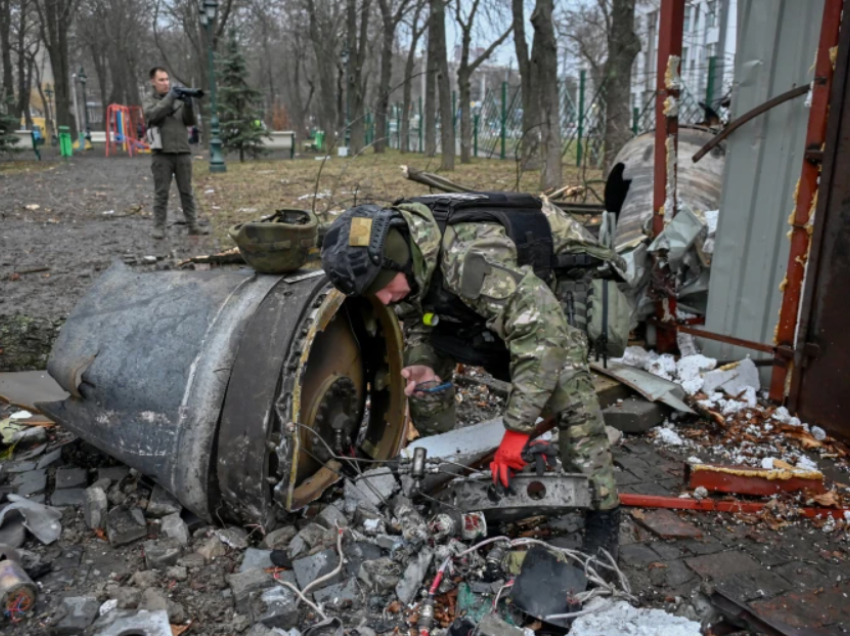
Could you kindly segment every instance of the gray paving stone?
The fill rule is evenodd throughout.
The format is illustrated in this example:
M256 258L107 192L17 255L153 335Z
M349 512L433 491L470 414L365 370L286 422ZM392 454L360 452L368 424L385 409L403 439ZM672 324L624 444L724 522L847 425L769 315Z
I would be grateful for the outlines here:
M350 607L358 601L359 592L355 577L351 577L346 582L333 585L315 592L314 599L317 603L321 603L336 608L341 608Z
M731 550L714 554L699 556L685 559L686 564L704 579L721 580L735 574L761 569L760 565L747 553L737 550Z
M175 539L169 538L161 538L163 539L151 540L144 542L144 548L145 562L148 569L163 569L175 565L182 554L182 544Z
M639 433L644 432L657 425L665 418L660 405L643 399L630 398L609 406L602 411L606 425L627 433Z
M684 550L680 548L678 542L669 543L660 541L649 544L649 547L657 553L664 561L680 558L685 554Z
M71 506L82 506L85 500L85 490L81 488L70 488L68 489L57 490L51 495L50 499L51 505L56 507Z
M823 587L829 586L831 582L825 574L810 564L799 561L794 561L771 568L771 570L789 582L792 587L797 590L804 591L814 590Z
M659 555L646 544L638 543L620 547L619 552L619 561L631 566L644 566L654 562L660 561Z
M97 616L100 604L96 597L89 596L83 597L67 597L62 600L57 615L57 619L51 631L58 636L75 636L85 631L94 621Z
M40 469L44 469L52 465L57 462L61 459L62 452L62 448L58 448L42 456L37 463L36 468Z
M299 587L302 589L318 578L334 570L337 566L339 562L339 558L334 549L328 549L309 556L298 559L293 562L293 567ZM343 576L341 572L334 577L327 580L319 587L313 589L320 589L339 582Z
M247 548L244 553L243 559L238 572L244 572L251 569L264 569L273 567L270 557L272 550L262 550L254 548Z
M286 630L299 626L299 618L300 612L297 598L294 592L283 586L277 586L273 588L251 594L251 614L254 620L270 628L277 628Z
M55 489L84 488L88 485L88 474L85 469L76 467L61 467L56 470L55 479Z
M137 540L143 538L147 535L147 527L143 515L139 509L128 510L120 508L114 508L108 513L106 523L107 533L110 543L114 546L120 546Z
M171 636L172 632L167 611L163 610L152 611L144 610L133 611L116 609L99 618L93 627L97 636L123 636L137 634L144 634L144 636Z
M46 470L31 470L30 471L16 474L12 480L11 485L17 494L23 496L32 498L32 496L43 494L46 488L47 482L47 477Z
M252 593L278 586L270 574L261 569L252 569L246 571L233 574L227 576L227 581L230 587L234 600L236 611L241 614L248 615L250 608L250 597Z
M188 544L189 540L189 532L186 524L181 517L179 512L163 517L161 523L161 533L165 536L176 540L184 546Z
M729 596L747 602L776 596L785 592L792 588L791 584L775 572L769 571L761 567L749 571L737 573L715 581L715 589L721 590Z
M169 493L160 486L156 485L151 493L146 510L146 515L154 517L161 517L172 514L179 513L182 509L182 505Z
M650 578L655 586L671 588L678 588L691 581L696 580L696 574L681 560L673 560L662 563L667 567L659 568L654 568L649 571Z
M708 555L718 553L729 548L718 540L711 537L706 537L702 539L684 540L677 542L677 546L686 550L692 554L697 555Z
M37 469L37 463L33 461L18 461L4 464L4 472L11 474L16 474L31 471Z

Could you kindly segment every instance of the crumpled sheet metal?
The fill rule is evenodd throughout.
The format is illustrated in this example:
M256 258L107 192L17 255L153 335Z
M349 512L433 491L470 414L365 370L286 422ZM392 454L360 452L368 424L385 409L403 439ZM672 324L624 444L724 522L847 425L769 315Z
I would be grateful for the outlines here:
M684 390L679 384L661 378L641 369L609 360L606 368L601 364L594 362L590 362L590 367L595 371L616 379L638 392L641 396L650 401L663 403L680 412L692 414L696 413L684 402L685 396Z
M44 505L14 494L6 496L11 503L0 511L0 526L2 526L7 515L13 511L18 511L24 519L24 526L42 543L47 545L56 541L61 534L62 526L60 521L62 514L58 509Z

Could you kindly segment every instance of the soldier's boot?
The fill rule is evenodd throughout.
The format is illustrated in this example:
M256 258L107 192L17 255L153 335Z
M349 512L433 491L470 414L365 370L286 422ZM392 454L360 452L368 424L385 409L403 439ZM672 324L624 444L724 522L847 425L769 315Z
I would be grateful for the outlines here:
M608 564L608 559L600 555L600 549L607 551L613 558L616 564L618 558L620 517L620 506L607 510L591 510L587 512L585 519L585 533L581 551L585 554L601 558L602 562Z
M188 223L188 235L209 235L211 231L207 228L203 227L198 224L196 219L191 219Z
M154 227L151 235L153 239L157 240L161 240L166 238L167 234L166 224L166 220L165 215L160 215L155 212Z

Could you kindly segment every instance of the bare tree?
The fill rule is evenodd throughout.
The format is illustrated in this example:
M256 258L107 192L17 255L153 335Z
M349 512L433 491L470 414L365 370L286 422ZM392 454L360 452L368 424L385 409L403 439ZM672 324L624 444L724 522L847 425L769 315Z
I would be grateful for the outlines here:
M0 103L14 94L14 83L12 59L12 44L11 33L12 27L11 0L0 0L0 56L2 59L2 84L0 84Z
M595 82L602 84L605 98L605 168L609 170L620 148L631 138L629 103L631 88L631 69L634 61L641 49L640 39L634 31L635 9L638 0L596 0L595 4L582 5L565 12L563 34L572 44L574 50L589 66Z
M418 0L410 23L411 35L410 46L406 58L403 88L403 104L402 109L403 115L401 125L401 141L400 152L405 153L410 151L410 120L408 115L411 107L415 62L418 43L428 24L427 20L419 22L421 13L425 5L425 0ZM424 123L420 120L419 124L420 129Z
M458 80L459 100L461 107L461 163L470 163L472 154L472 120L469 105L471 101L471 77L481 64L489 58L492 54L507 38L513 29L512 24L480 54L474 59L470 61L470 52L474 23L481 4L481 0L472 0L471 5L465 13L463 1L457 0L455 4L455 20L461 31L461 55L457 73Z
M386 145L383 136L386 125L390 99L390 84L392 73L393 51L398 26L412 5L413 0L378 0L382 23L382 33L381 66L376 108L376 128L379 132L374 145L376 153L383 153Z
M360 4L358 11L358 0L347 0L346 16L347 28L347 103L349 117L350 139L349 145L351 154L356 154L361 151L365 143L365 125L364 116L366 85L368 81L368 76L365 72L369 40L368 35L368 29L371 5L370 0L359 0Z
M540 183L541 190L558 187L562 182L560 115L557 66L557 45L553 22L554 0L538 0L531 18L535 33L533 43L532 66L539 90L542 142L541 146L543 161Z
M450 81L448 66L445 21L446 0L430 0L429 46L428 51L429 67L427 71L436 73L436 86L439 96L440 127L441 153L441 170L449 171L454 169L455 159L455 138L453 122L455 116L452 111Z
M68 36L79 0L34 0L39 17L41 37L47 50L53 72L56 110L56 121L58 126L68 126L74 136L76 135L76 125L71 112L71 99L73 87L70 82L70 54Z
M521 81L522 111L522 134L520 147L521 159L521 168L526 170L539 168L539 101L537 92L538 88L533 76L531 57L526 38L524 0L511 0L514 39L516 54Z
M304 0L308 17L309 31L316 60L316 72L318 76L320 109L319 120L321 128L329 135L337 129L337 89L338 35L341 12L338 3L331 0Z
M33 75L36 64L35 57L41 46L41 41L32 33L36 30L32 2L28 0L21 0L17 6L17 15L14 15L16 30L14 34L15 40L15 46L14 50L17 57L18 96L17 105L17 113L22 114L28 127L33 126L30 111L30 100ZM42 92L41 82L38 80L37 84L41 100L45 106L46 128L45 134L49 134L52 128L47 111L47 102Z
M433 13L433 6L434 0L428 0L429 8L426 69L426 77L424 113L425 153L426 157L435 157L437 148L436 131L437 95L437 75L439 71L439 67L436 55L432 51L436 46L433 40L433 32L432 25L434 21Z

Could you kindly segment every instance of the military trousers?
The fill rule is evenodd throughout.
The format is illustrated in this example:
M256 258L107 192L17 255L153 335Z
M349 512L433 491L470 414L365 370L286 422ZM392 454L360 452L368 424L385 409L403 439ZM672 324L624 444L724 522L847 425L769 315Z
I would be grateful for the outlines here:
M151 168L153 174L155 191L154 210L154 223L156 227L164 229L166 224L169 193L173 176L176 180L184 216L190 227L194 226L197 221L196 209L192 186L192 157L190 153L171 153L153 152Z
M577 328L569 327L568 341L564 343L567 359L559 375L559 381L544 409L543 416L556 416L559 432L558 439L560 459L566 471L583 473L588 476L593 488L594 507L599 510L609 510L619 505L612 455L601 409L587 362L588 345L585 334ZM455 427L455 400L453 391L441 401L440 394L430 395L422 398L410 397L409 402L411 418L419 433L426 436L449 431ZM441 356L434 370L443 381L451 379L456 363L449 357Z

